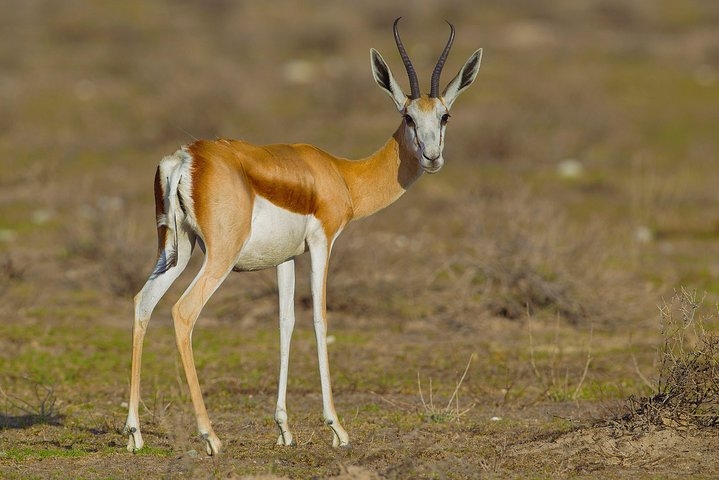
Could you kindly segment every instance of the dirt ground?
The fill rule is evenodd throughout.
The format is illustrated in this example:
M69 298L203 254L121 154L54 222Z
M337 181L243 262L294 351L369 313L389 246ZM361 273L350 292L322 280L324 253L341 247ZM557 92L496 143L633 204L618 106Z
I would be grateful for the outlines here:
M657 309L682 286L700 292L698 306L709 316L719 294L719 138L719 4L712 1L513 1L329 2L97 2L32 0L5 4L0 20L0 362L0 478L30 478L713 478L719 476L718 427L665 420L640 426L623 421L634 399L650 396L657 390L665 335ZM377 47L403 85L407 85L391 33L392 20L402 14L403 38L424 87L448 33L444 18L454 22L458 34L443 75L443 86L477 47L485 48L478 80L453 106L442 173L422 178L400 201L376 215L349 226L335 245L328 286L329 350L336 406L353 448L332 449L330 431L321 422L321 399L310 307L308 258L298 257L297 320L290 363L288 414L299 445L279 448L273 418L279 358L275 272L232 274L204 309L193 336L195 359L208 411L225 450L217 459L205 455L176 349L169 310L198 270L201 251L158 306L146 335L142 382L141 419L146 448L129 454L122 430L127 412L133 298L152 268L156 249L152 181L158 159L196 138L237 137L254 143L307 142L343 157L362 158L380 147L400 122L393 105L372 81L367 52Z

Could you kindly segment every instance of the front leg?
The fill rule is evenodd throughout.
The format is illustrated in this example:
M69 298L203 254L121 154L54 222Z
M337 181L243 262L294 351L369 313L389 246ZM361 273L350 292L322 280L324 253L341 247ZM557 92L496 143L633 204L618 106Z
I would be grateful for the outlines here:
M316 338L323 402L323 421L333 430L333 446L350 447L348 435L340 423L333 403L327 347L326 296L326 287L327 273L331 244L324 235L320 234L320 239L309 244L311 258L311 286L313 302L313 321Z
M281 433L276 444L285 446L296 445L288 426L288 418L286 408L286 394L288 371L288 364L291 338L295 322L294 307L295 273L293 258L277 266L277 273L279 297L280 337L280 370L277 403L275 414L275 420Z

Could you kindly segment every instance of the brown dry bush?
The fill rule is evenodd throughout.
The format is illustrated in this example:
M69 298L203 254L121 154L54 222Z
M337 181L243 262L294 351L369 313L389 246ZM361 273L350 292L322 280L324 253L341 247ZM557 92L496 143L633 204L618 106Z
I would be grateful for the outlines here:
M99 286L118 297L131 297L138 292L146 280L149 272L154 242L142 242L141 238L147 237L144 226L137 225L134 219L143 217L137 212L127 213L128 202L120 197L101 197L91 204L85 204L80 207L80 214L73 225L73 230L67 234L66 251L68 256L92 263L94 272L99 270L100 275L93 276L93 282L99 282Z
M523 201L498 206L498 216L505 221L495 225L493 234L485 238L486 245L480 257L479 279L483 284L482 302L491 313L514 319L523 317L527 312L548 309L553 310L571 321L577 322L596 312L588 297L582 291L586 278L575 269L576 262L584 261L591 250L588 240L568 234L567 223L562 214L546 205L530 203L526 197Z
M703 304L704 298L700 298L695 290L689 290L682 287L669 301L660 306L660 316L662 343L658 350L658 372L653 394L645 397L631 397L625 407L627 411L618 420L622 425L632 429L643 430L666 427L679 429L715 427L719 425L719 333L718 305L709 313Z
M628 301L640 297L628 271L620 272L611 267L611 260L622 254L607 248L606 229L599 225L579 229L569 221L560 206L537 199L527 190L518 189L509 193L468 199L461 214L465 218L459 252L450 257L437 275L447 287L448 294L463 297L455 302L445 298L445 305L454 305L455 315L462 309L475 315L490 314L517 320L541 312L549 312L573 323L610 323L621 317L636 317L636 310L625 305L639 305L637 301ZM622 305L624 309L613 308L612 305Z

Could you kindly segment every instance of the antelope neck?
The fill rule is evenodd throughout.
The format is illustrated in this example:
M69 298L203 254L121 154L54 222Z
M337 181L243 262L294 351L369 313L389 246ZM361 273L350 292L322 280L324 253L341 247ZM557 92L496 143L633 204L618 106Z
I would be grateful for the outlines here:
M403 122L388 141L375 153L364 159L355 161L343 160L338 163L339 170L350 192L353 210L353 219L365 217L374 213L390 205L405 193L409 188L423 173L419 163L407 142Z

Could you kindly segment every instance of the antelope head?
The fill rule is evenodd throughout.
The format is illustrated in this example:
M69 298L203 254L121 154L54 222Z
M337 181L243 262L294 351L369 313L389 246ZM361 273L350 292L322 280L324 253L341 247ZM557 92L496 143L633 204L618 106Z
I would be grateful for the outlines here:
M454 26L448 22L451 30L447 43L439 58L432 74L430 92L427 96L421 94L417 75L401 40L397 26L401 17L394 20L393 29L395 41L409 77L410 95L404 93L379 52L373 48L370 50L371 66L375 81L393 100L398 110L403 116L403 124L405 144L414 154L422 169L428 173L437 173L444 164L443 153L446 126L450 117L449 111L456 97L473 83L479 71L482 53L482 49L476 50L469 58L440 95L439 90L440 76L454 39L455 31Z

